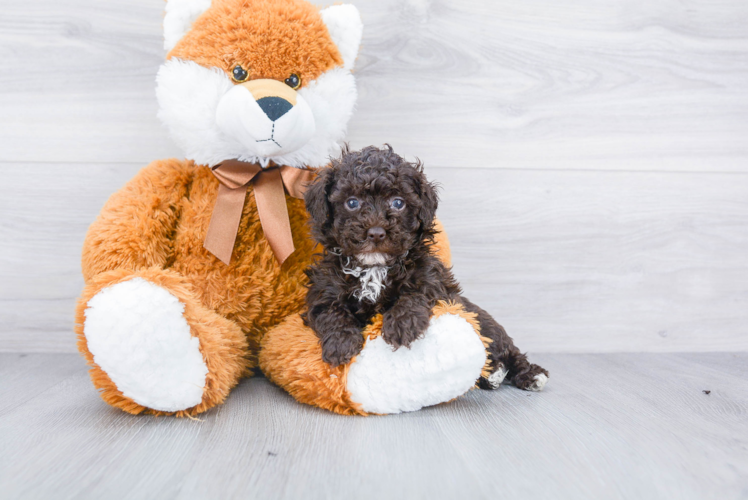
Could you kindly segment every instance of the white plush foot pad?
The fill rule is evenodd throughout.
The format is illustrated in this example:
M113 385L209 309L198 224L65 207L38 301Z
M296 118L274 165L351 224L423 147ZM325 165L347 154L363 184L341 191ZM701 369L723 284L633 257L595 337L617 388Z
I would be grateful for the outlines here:
M189 326L183 316L184 306L178 299L164 289L141 278L136 278L103 289L90 300L85 315L84 332L89 350L93 355L95 361L123 394L138 403L152 409L164 411L180 411L201 403L208 369L201 355L199 339L191 336Z
M347 379L347 388L353 401L359 403L366 412L386 414L417 410L421 408L451 400L467 392L476 382L486 361L485 347L471 325L462 317L452 314L445 314L432 319L424 338L415 341L410 349L402 347L393 352L392 348L381 336L367 343L350 368Z

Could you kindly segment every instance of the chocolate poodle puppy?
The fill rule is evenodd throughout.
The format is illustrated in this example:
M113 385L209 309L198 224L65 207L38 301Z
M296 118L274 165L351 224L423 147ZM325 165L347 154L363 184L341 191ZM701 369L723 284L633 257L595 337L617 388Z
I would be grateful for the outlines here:
M363 329L375 314L383 314L382 337L394 348L408 347L427 330L432 309L438 301L458 301L466 310L477 314L482 335L493 340L488 349L494 373L478 382L482 389L497 389L505 377L519 388L527 390L541 390L548 378L548 372L538 365L530 364L501 326L486 312L461 295L461 290L452 273L430 250L436 233L434 227L438 198L435 186L426 179L421 164L408 163L388 146L384 148L368 147L358 152L344 151L342 157L323 170L306 192L305 199L314 238L324 247L322 257L306 271L310 281L304 320L320 339L324 361L334 366L349 362L364 346Z

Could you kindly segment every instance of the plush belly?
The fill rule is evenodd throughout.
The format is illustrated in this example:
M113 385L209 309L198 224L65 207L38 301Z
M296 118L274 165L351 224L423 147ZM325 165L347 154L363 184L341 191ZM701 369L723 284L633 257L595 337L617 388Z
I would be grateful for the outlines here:
M181 207L180 223L175 236L174 260L170 267L189 279L201 301L205 306L238 323L252 340L258 340L267 329L277 324L287 316L296 312L303 306L307 279L304 273L311 261L315 245L309 234L307 223L308 217L302 200L290 197L286 198L296 251L280 266L265 238L260 221L252 188L248 190L231 262L228 266L208 252L203 246L219 184L207 167L198 167L191 187L190 196L185 198Z

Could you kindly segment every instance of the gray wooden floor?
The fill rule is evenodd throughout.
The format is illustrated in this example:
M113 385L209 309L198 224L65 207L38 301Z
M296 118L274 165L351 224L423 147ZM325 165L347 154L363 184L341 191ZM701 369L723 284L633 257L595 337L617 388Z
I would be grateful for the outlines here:
M212 410L199 420L131 416L104 405L90 384L82 358L68 354L0 354L0 498L136 498L326 498L387 498L650 499L735 499L748 497L748 353L710 354L546 354L533 357L551 371L551 381L543 393L527 393L505 385L498 392L474 391L457 401L410 414L370 418L342 417L299 404L261 377L242 382L225 405Z

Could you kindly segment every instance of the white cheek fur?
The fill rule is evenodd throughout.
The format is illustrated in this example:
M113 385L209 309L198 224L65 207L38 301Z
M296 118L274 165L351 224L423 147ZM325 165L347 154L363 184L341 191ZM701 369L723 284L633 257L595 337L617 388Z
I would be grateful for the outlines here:
M305 143L292 151L281 150L268 151L253 147L251 142L237 140L219 127L216 116L220 101L234 86L229 77L221 70L205 68L191 61L185 61L174 58L164 63L158 72L156 93L160 108L158 116L169 131L176 144L183 149L186 157L200 164L212 166L228 158L265 163L271 160L278 164L300 167L320 167L327 163L330 156L338 153L340 148L339 142L344 138L348 121L352 115L357 95L354 78L347 69L335 68L325 73L316 80L308 83L299 93L311 111L313 133L308 134L310 129L308 124L297 132L312 135ZM293 124L288 123L288 128L293 129Z

